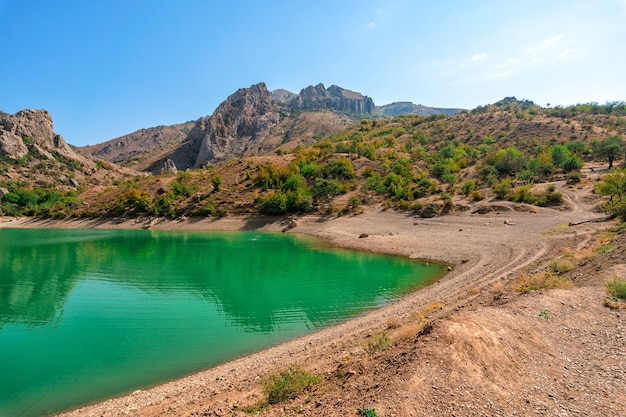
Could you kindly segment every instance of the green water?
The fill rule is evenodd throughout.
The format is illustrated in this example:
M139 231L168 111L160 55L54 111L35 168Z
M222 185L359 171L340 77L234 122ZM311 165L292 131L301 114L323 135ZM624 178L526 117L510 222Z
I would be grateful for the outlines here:
M383 305L440 277L444 268L402 258L328 248L319 241L295 236L253 232L207 233L101 230L44 230L0 229L0 416L37 416L70 408L141 388L211 366L311 332Z

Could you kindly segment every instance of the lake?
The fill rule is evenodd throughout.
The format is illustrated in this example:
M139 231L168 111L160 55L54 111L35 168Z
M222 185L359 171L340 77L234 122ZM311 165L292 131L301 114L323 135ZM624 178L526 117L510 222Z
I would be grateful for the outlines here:
M331 248L319 240L295 235L252 232L180 232L121 230L0 229L0 416L37 416L79 406L176 378L262 349L340 322L386 304L435 281L446 271L442 266L405 258Z

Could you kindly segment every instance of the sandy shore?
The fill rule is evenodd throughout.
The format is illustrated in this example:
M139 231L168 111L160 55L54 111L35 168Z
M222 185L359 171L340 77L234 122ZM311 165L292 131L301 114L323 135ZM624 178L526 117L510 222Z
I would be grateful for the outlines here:
M295 363L317 372L330 372L337 367L337 357L358 356L359 346L354 342L382 330L391 318L406 319L433 302L440 305L441 315L449 315L471 303L471 298L512 277L517 271L558 253L563 246L583 245L596 228L606 227L607 223L587 222L573 226L569 224L600 218L601 214L592 210L598 199L589 198L589 189L564 189L566 207L560 209L538 208L510 203L478 203L441 217L422 219L403 213L370 209L361 214L334 218L300 216L287 218L245 217L229 217L217 220L207 219L192 219L181 221L147 219L85 220L62 221L23 219L2 219L0 227L119 228L149 228L153 230L196 230L200 231L253 230L304 234L321 238L336 246L428 259L449 264L452 271L437 283L407 296L400 301L344 323L231 362L174 381L63 414L67 416L176 415L197 415L199 409L211 412L205 415L245 415L233 409L257 399L259 377L268 372ZM480 206L491 208L484 214L474 214Z

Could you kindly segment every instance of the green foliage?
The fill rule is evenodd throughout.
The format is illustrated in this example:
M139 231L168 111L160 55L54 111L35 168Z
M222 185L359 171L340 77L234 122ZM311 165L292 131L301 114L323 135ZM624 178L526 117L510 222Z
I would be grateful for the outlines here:
M592 141L591 144L595 158L606 159L609 163L609 169L613 168L613 162L623 156L626 152L626 144L620 136L616 135L612 135L601 141Z
M360 198L357 196L352 195L348 200L348 207L352 209L352 210L356 210L357 208L361 206L362 202Z
M75 191L61 192L47 186L36 187L32 188L26 186L15 182L11 182L5 185L9 192L0 200L0 213L10 216L31 216L61 218L67 217L80 204Z
M267 376L262 381L262 390L266 398L267 403L271 405L280 403L289 400L294 399L302 393L311 389L322 381L321 376L306 371L294 365L287 369Z
M619 217L624 221L626 221L626 169L620 169L622 170L617 170L603 176L602 178L602 182L596 186L596 192L602 195L610 197L610 199L604 202L603 205L604 210L612 213Z
M512 183L509 177L503 179L492 187L495 194L498 199L504 200L508 196L511 191L512 187Z
M471 179L470 180L466 180L462 185L461 187L461 191L464 196L468 196L469 194L475 190L476 185L475 180Z
M626 279L617 277L615 277L610 280L606 282L605 286L608 293L613 297L621 299L626 301Z
M177 174L177 180L172 181L170 185L174 193L174 195L178 196L189 197L197 190L197 186L191 184L191 179L192 177L190 173L186 171L179 171Z
M286 194L281 191L276 190L272 192L265 197L260 199L260 208L263 213L272 214L284 214L287 210L287 198Z
M220 191L223 180L221 176L220 175L216 175L211 178L211 183L213 186L214 187L214 191Z
M357 410L360 417L377 417L379 416L378 412L375 408L371 407L362 407Z
M329 180L321 178L315 178L315 184L314 193L316 197L330 197L338 195L343 194L345 191L341 183L335 180Z
M328 178L340 180L351 180L355 179L357 175L355 171L351 160L347 158L342 158L329 162L323 166L322 171L325 177Z
M527 160L526 156L522 154L522 152L516 148L508 147L508 148L499 150L495 153L494 157L489 161L497 171L500 177L511 176L519 172L525 167Z

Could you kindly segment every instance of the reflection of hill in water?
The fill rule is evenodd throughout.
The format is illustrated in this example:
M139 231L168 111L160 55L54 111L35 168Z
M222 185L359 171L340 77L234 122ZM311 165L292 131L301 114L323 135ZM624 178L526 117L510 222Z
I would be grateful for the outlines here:
M0 321L5 322L40 324L52 322L59 313L78 279L93 276L150 293L184 292L187 297L194 294L215 304L230 317L234 324L255 331L273 331L279 318L282 323L309 321L315 327L337 321L338 311L347 310L353 314L386 301L384 294L393 291L405 292L415 287L416 264L407 260L346 251L309 250L303 241L290 236L243 233L205 234L180 232L49 230L5 230L1 242L0 270L8 272L8 278L2 273ZM330 273L339 273L342 281L340 288L327 279ZM431 278L440 272L431 266L428 270ZM19 239L20 244L10 245L11 239ZM36 249L37 242L48 242ZM38 275L41 279L24 278Z
M24 239L26 235L34 234L34 231L0 229L0 327L7 323L15 323L33 325L37 326L52 322L62 314L63 305L78 279L82 266L74 243L66 242L57 242L42 251L42 247L35 244L29 244L29 239ZM36 280L32 277L43 277Z

